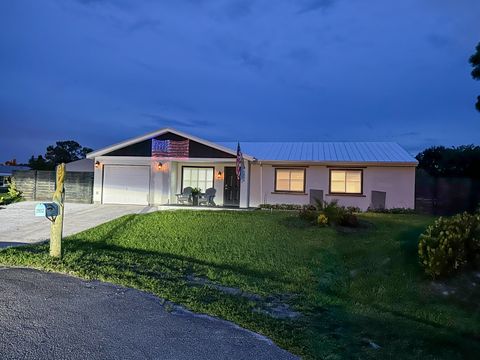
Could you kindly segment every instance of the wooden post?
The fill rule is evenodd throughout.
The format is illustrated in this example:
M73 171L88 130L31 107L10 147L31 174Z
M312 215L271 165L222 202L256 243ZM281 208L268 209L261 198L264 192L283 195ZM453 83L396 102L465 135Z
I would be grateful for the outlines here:
M58 165L56 169L56 188L55 192L53 196L53 200L58 206L59 210L59 214L51 224L50 245L50 257L61 258L62 254L62 250L61 245L63 229L64 201L64 190L65 168L65 164L63 163Z

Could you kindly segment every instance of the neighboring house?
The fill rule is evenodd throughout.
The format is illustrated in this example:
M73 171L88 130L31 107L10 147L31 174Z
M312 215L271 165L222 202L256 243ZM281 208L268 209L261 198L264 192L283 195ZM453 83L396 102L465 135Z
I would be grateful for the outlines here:
M176 130L166 128L89 153L86 157L95 161L94 182L94 203L156 205L177 204L177 195L187 186L199 188L203 191L212 187L216 189L215 204L225 206L256 207L262 204L309 204L318 199L328 201L337 200L342 205L358 207L365 210L370 207L383 208L414 208L416 160L396 143L378 142L333 143L329 142L270 142L240 142L245 164L245 181L238 181L235 172L237 143L216 143L204 140Z
M0 165L0 190L4 190L8 187L8 183L12 175L13 171L18 170L30 170L30 168L26 166L16 166Z
M66 164L66 171L69 172L93 172L94 170L94 160L90 159L81 159L79 160L73 161Z

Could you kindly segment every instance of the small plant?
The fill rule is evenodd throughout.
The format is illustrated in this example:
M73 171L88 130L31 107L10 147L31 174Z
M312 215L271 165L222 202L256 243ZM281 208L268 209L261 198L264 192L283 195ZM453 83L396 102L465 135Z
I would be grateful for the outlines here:
M312 223L312 225L316 221L319 214L315 207L307 206L306 206L299 211L299 216L300 218Z
M15 199L21 196L21 192L17 190L16 183L14 178L10 178L8 181L8 194L11 199Z
M316 200L316 206L310 205L303 208L299 213L300 217L313 223L320 224L319 219L321 215L321 222L327 221L328 225L334 226L359 227L358 217L353 213L359 210L357 207L346 207L338 205L338 201L336 200L329 202L321 200Z
M322 227L328 226L328 219L326 215L324 214L319 214L317 218L317 224Z
M472 215L465 212L451 217L441 217L436 220L434 224L430 225L420 237L418 251L420 261L426 273L434 278L440 276L450 275L457 271L469 263L473 264L477 261L480 254L480 215Z
M196 187L197 188L192 188L192 191L191 192L192 196L197 196L201 193L201 189Z
M13 178L8 180L8 190L5 196L0 197L0 204L3 205L8 205L8 204L16 202L21 201L22 198L21 193L16 187L16 184L14 179Z

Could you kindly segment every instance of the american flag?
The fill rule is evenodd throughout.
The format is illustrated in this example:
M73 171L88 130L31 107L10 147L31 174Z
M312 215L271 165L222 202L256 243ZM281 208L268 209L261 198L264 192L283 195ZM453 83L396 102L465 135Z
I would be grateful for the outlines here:
M236 170L237 180L241 180L243 183L245 179L245 172L244 163L243 154L240 148L240 144L238 142L237 145L237 149L236 166Z
M162 140L152 139L152 157L175 157L173 158L182 157L189 157L189 140L182 140L178 141L172 140Z

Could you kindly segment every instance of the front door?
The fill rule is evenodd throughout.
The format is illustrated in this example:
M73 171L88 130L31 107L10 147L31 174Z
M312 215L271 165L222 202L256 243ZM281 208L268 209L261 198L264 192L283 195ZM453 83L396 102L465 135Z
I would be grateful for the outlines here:
M223 199L224 206L239 206L240 200L240 182L237 178L236 171L236 167L225 167L224 176L224 201Z

